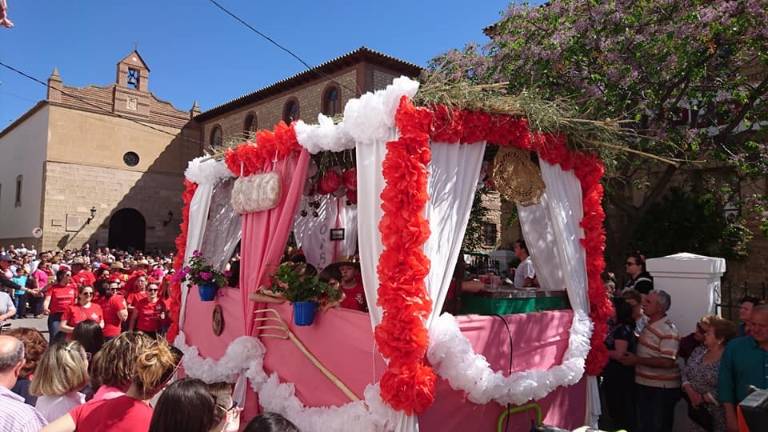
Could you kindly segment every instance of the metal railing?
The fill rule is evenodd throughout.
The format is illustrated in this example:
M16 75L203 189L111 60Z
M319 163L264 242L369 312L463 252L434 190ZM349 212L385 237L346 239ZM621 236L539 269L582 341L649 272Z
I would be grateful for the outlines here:
M746 296L751 296L756 297L764 301L768 300L768 282L756 283L751 284L746 282L739 284L732 284L726 280L722 282L721 290L720 303L716 303L716 313L720 314L724 317L731 319L737 318L740 305L739 300Z

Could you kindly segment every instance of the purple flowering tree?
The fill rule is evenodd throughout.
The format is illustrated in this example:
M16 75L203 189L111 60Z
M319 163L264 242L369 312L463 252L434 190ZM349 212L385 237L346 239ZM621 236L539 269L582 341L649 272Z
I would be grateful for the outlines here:
M680 186L693 201L704 196L703 207L714 207L708 240L689 243L703 252L715 249L746 252L743 247L752 235L745 225L765 223L765 212L760 209L761 197L742 194L744 183L768 174L768 150L765 131L768 119L768 0L683 0L617 1L551 0L545 6L511 5L499 22L485 30L491 41L484 47L473 45L438 56L431 63L425 79L449 82L464 80L479 84L508 82L510 91L534 90L547 99L569 99L582 117L593 119L619 119L636 134L624 144L631 148L679 162L674 165L621 152L607 159L606 197L609 256L615 264L629 248L640 246L652 254L681 246L675 228L657 219L655 237L665 237L666 243L653 246L642 242L646 234L635 229L652 213L656 218L664 212L657 211L672 184ZM726 219L725 207L741 209Z

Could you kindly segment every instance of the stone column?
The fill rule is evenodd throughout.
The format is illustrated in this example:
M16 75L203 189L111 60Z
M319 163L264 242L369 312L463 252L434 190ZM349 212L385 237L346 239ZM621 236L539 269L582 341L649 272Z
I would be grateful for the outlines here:
M647 270L654 278L654 288L668 292L672 298L672 303L668 315L676 325L682 337L694 331L696 324L702 315L715 314L717 304L721 302L721 278L726 269L726 260L721 258L703 256L687 253L679 253L671 256L648 259L646 263Z

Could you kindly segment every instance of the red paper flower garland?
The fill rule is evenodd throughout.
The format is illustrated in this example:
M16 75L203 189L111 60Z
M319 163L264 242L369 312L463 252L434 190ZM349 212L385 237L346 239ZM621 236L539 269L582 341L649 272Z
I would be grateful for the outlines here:
M588 287L588 296L590 307L590 317L594 326L591 342L591 348L586 361L586 374L598 376L608 361L608 353L604 341L608 330L607 321L613 314L613 307L605 292L601 274L605 268L604 252L606 235L603 226L605 215L602 205L603 187L600 181L604 173L604 166L597 156L569 149L566 144L564 136L538 135L534 137L534 146L540 157L551 164L558 164L564 171L572 170L581 184L582 194L583 218L580 224L584 231L584 238L580 241L585 250Z
M485 141L502 146L512 146L526 150L538 152L540 158L551 164L556 164L566 171L573 171L580 182L582 190L584 216L580 224L584 230L585 237L581 242L585 249L586 255L590 316L594 324L594 329L591 340L591 348L586 363L586 370L589 375L599 375L608 360L604 339L607 333L607 321L613 313L612 305L606 295L600 276L605 267L604 255L605 243L605 234L603 226L605 216L602 206L603 188L600 181L604 173L604 166L597 156L568 148L564 137L547 134L531 134L526 119L480 112L452 110L444 106L435 106L433 110L434 119L430 133L433 142L462 143L471 143Z
M424 321L432 307L423 282L429 271L429 261L422 251L423 245L429 235L429 227L422 215L427 199L427 165L430 159L429 141L472 143L483 141L538 152L541 158L551 164L559 164L564 171L573 170L582 187L584 217L580 223L586 235L582 241L586 254L590 316L594 324L590 352L586 361L586 372L591 375L598 375L608 360L604 342L608 319L612 313L612 307L605 293L600 275L606 266L603 256L605 244L603 225L605 215L601 205L603 189L600 183L604 170L602 163L596 156L569 149L563 137L545 134L531 134L526 119L480 112L454 110L438 105L431 110L415 107L403 96L396 114L396 122L401 138L387 144L387 154L383 164L383 172L386 186L381 196L384 213L379 227L385 249L379 260L379 303L385 315L374 333L381 353L389 359L388 368L381 380L382 397L394 408L410 414L420 413L430 405L434 398L435 374L424 362L427 340Z
M227 151L225 157L226 165L235 176L247 176L264 171L269 168L273 160L282 160L295 151L301 150L295 132L293 124L289 125L281 121L275 127L273 131L259 130L255 136L255 143L243 143L234 148Z
M176 249L173 265L174 270L178 274L184 263L189 220L189 211L190 203L198 186L197 184L185 179L184 182L185 189L182 196L183 200L182 217L182 222L180 226L180 232L175 241ZM181 302L181 287L180 282L174 279L171 284L170 289L170 313L171 325L167 333L167 338L172 344L179 331L179 318Z
M427 294L424 281L429 272L429 260L423 252L423 246L430 234L429 224L423 215L428 198L427 189L427 165L431 158L428 133L431 115L428 110L416 108L404 98L396 115L401 134L398 140L387 143L387 152L382 168L386 185L381 195L383 215L379 224L384 250L380 256L377 270L379 278L378 303L383 309L382 322L375 328L375 338L380 351L388 360L388 366L380 382L381 395L394 409L401 410L410 415L421 413L433 403L436 378L433 370L424 361L429 339L424 323L431 310L431 301Z

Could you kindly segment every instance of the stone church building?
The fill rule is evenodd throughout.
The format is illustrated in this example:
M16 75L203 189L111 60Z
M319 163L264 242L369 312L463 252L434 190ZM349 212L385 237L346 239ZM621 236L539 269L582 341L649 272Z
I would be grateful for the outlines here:
M196 110L183 111L156 97L149 89L150 69L138 52L134 51L117 63L115 82L105 86L70 87L65 84L57 69L48 78L47 96L0 133L0 242L5 245L13 243L35 244L39 249L78 248L84 245L144 249L171 247L180 223L183 174L187 161L201 154L202 149L197 128L191 120Z

